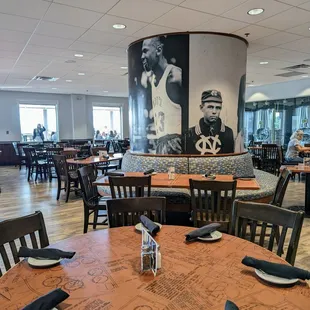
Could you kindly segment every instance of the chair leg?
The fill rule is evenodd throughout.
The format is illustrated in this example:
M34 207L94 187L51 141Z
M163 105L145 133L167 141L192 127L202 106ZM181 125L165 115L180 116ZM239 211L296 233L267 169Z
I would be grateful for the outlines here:
M38 175L39 169L38 171L38 166L36 166L36 172L35 181L37 181Z
M70 192L70 181L67 181L66 184L66 203L67 203L69 198Z
M94 216L93 229L96 229L98 219L98 215L99 211L97 210L94 211Z
M31 172L31 167L28 167L28 181L29 183Z
M56 198L58 202L60 196L61 188L61 183L62 183L60 179L58 179L58 183L57 194L57 198Z
M84 234L87 233L88 229L89 219L89 213L88 211L85 207L84 205L84 228L83 232Z

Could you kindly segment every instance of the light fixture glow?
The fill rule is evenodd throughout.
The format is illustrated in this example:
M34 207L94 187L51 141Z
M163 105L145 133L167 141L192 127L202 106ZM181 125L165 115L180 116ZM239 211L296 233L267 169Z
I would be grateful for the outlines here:
M255 85L253 84L249 84L248 87L253 87Z
M84 73L78 73L79 76L84 76L86 74Z
M66 82L71 83L73 81L71 80L66 80Z
M109 92L105 90L102 92L107 93Z
M119 67L123 70L127 70L129 68L127 66L126 66Z
M52 90L57 90L57 88L52 88Z
M262 14L264 11L264 9L262 8L254 8L250 10L246 13L249 15L254 16Z
M266 61L262 61L264 62L260 62L260 65L265 65L269 63Z
M302 78L308 78L310 76L306 75L303 75Z
M126 28L126 25L122 24L114 24L113 27L114 29L121 30Z
M74 56L80 58L84 57L84 55L82 54L74 54Z

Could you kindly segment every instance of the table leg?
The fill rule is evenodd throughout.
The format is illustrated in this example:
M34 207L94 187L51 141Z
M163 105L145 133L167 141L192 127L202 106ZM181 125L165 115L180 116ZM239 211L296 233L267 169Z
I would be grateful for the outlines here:
M310 215L310 173L306 173L306 177L305 190L305 213L309 215Z

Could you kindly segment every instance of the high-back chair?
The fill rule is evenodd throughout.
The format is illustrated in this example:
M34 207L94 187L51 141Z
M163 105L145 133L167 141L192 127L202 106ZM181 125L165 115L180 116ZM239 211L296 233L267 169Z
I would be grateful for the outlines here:
M88 165L78 169L78 174L79 180L81 187L84 206L84 228L83 232L87 233L89 225L93 225L93 229L96 229L96 225L106 225L107 221L106 203L98 193L97 186L93 186L93 182L96 180L97 174L96 167L92 165ZM102 223L98 223L98 217L103 217L106 219ZM89 222L89 218L91 214L94 214L94 218L93 222Z
M228 232L231 219L231 205L235 198L236 188L237 181L216 181L202 180L204 181L190 179L191 202L192 216L194 227L201 227L210 223L216 222L221 224L220 231Z
M30 237L32 248L36 249L41 248L47 247L49 243L44 220L42 213L39 211L34 212L36 213L25 216L13 219L5 220L0 223L0 254L4 264L6 271L10 269L12 265L9 258L11 255L16 265L20 260L18 256L18 249L15 242L18 238L21 246L28 246L27 241L25 237L29 235ZM39 247L35 234L36 230L38 232L40 243ZM4 245L9 245L11 254L7 250L8 246ZM0 268L0 276L2 276L2 272Z
M279 161L279 152L278 145L276 144L262 144L261 163L261 169L267 172L270 172L276 175L277 171L280 167L279 166L280 159Z
M284 244L288 230L291 229L291 233L285 260L291 264L294 265L297 250L301 232L304 216L304 212L296 212L274 206L269 204L235 201L233 205L232 217L231 234L258 244L263 247L267 247L269 251L273 251L276 235L279 234L279 240L277 243L277 255L280 256L284 253ZM267 235L266 232L267 229L271 229L271 233ZM267 245L264 238L268 237L269 239ZM259 231L257 233L257 227L259 227Z
M126 226L130 226L135 225L140 222L140 216L143 215L158 223L165 224L166 220L166 197L139 197L137 198L132 198L112 199L107 201L108 216L110 228L117 227Z
M274 193L272 201L271 200L270 204L280 207L282 207L283 200L285 195L288 184L291 177L291 172L285 168L286 169L283 169L279 176L277 184L275 193Z
M49 148L46 148L46 155L48 168L49 180L51 183L52 179L53 178L57 178L55 167L53 159L53 155L62 155L63 151L63 148L59 147L53 147Z
M78 185L78 178L77 171L72 170L69 170L65 155L53 155L53 160L55 167L57 177L58 181L57 200L59 200L61 190L65 190L66 192L66 202L68 202L69 196L71 191L75 191L76 195L79 190ZM62 187L62 182L64 182L65 186L66 187Z
M28 181L30 180L30 176L32 176L34 168L36 173L35 177L35 181L37 181L37 180L39 173L42 180L42 174L43 172L46 179L47 167L47 161L44 159L39 159L36 153L36 149L33 147L24 147L23 149L25 153L26 159L26 166L28 169Z
M112 198L117 198L138 197L151 196L151 176L138 176L136 177L132 176L128 177L118 176L109 176L109 181L111 194Z

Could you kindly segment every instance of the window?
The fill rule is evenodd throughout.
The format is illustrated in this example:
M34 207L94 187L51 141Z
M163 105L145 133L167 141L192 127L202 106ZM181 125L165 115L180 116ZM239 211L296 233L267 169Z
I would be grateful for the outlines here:
M101 139L101 137L104 139L120 139L122 138L121 111L121 107L111 107L93 106L93 116L94 136L96 136L96 132L99 131L99 135L94 139Z
M57 133L57 128L56 105L46 105L24 104L19 104L20 121L21 129L22 141L33 141L33 131L37 126L38 123L44 126L46 130L43 134L44 136L44 140L50 140L52 131Z

